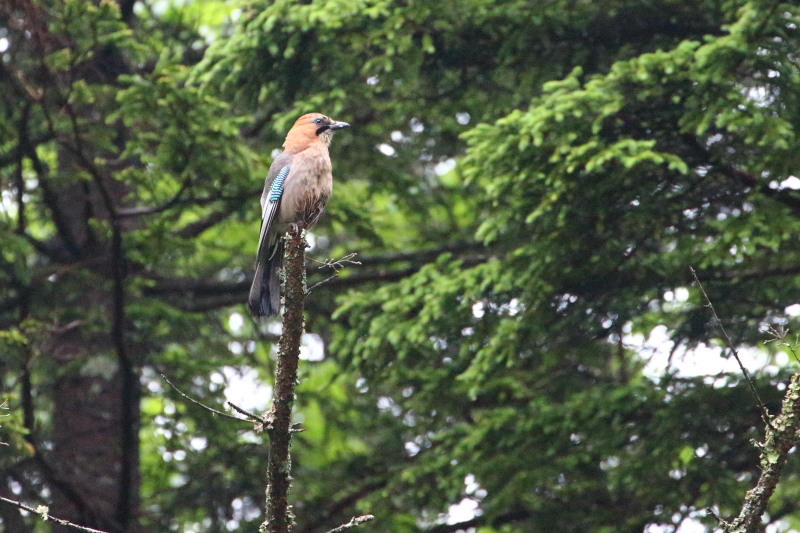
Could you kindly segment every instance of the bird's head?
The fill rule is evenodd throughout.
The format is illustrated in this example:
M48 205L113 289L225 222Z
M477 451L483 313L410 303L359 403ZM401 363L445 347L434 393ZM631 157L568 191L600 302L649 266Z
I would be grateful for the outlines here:
M331 141L334 131L350 126L348 123L334 120L324 115L317 113L310 113L299 117L287 135L284 146L287 150L291 150L297 152L304 150L313 143L317 142L321 142L329 145Z

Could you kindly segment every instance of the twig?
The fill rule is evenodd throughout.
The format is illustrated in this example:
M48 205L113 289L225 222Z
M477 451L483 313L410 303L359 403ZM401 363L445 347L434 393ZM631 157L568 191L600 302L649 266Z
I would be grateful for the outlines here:
M107 532L79 525L66 520L55 517L49 514L49 508L43 505L33 508L15 500L13 500L0 496L0 500L4 501L30 513L38 515L45 521L49 520L61 525L73 528L82 531L90 533L107 533Z
M710 507L709 506L706 510L710 516L711 516L724 528L728 526L729 524L724 520Z
M265 420L261 416L251 413L236 405L229 401L225 403L227 403L229 407L236 411L245 416L252 421L264 422ZM241 418L235 417L238 420L242 420Z
M345 268L345 263L355 265L361 265L361 261L354 261L353 259L357 254L355 251L337 260L329 259L321 262L314 260L316 262L320 264L320 269L327 267L331 268L335 271L333 275L313 285L306 290L306 294L310 293L315 289L325 284L338 277L340 269Z
M328 533L340 533L345 530L358 526L374 519L374 515L363 515L358 517L354 517L347 523L339 526L327 532Z
M773 338L763 342L766 344L777 341L782 341L790 331L782 326L776 328L772 325L768 325L767 333ZM779 344L788 348L796 360L800 363L800 358L797 353L800 346L800 336L796 335L794 346L786 342L780 342Z
M305 521L302 528L299 529L299 533L311 533L319 529L319 527L333 517L336 516L345 509L358 502L370 494L382 489L389 483L384 478L383 480L370 482L357 488L352 492L333 502L317 516L310 520Z
M213 413L223 417L239 421L248 422L248 420L244 419L219 411L204 404L192 398L178 389L164 374L160 374L163 379L180 395L184 398L193 403Z
M314 259L311 260L321 265L319 268L320 269L327 267L332 268L336 272L341 269L345 267L345 263L350 264L359 265L363 264L359 261L354 261L353 258L357 256L357 252L353 252L346 255L339 259L327 259L323 261L319 261Z
M329 282L338 277L338 272L335 273L335 274L327 278L316 283L307 289L306 293L308 294L310 293L317 288Z
M754 381L744 366L734 345L724 328L722 323L717 314L693 267L689 266L690 270L706 302L706 306L711 310L714 319L728 347L734 356L744 376L749 387L759 406L762 418L768 428L773 429L768 412L755 387Z

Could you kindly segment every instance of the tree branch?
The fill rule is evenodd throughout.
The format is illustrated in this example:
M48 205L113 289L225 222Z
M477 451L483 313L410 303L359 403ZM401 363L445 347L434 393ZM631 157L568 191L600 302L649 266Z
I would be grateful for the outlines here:
M310 521L298 532L300 533L310 533L318 528L327 520L337 515L366 496L387 486L388 482L386 479L369 483L361 487L357 490L344 496L331 504L328 508L324 510L320 517Z
M328 533L340 533L348 529L353 528L365 523L374 519L374 515L363 515L358 517L352 517L350 521L327 532Z
M226 418L244 422L248 422L248 420L237 417L217 410L204 404L197 400L191 397L184 393L173 384L164 374L160 374L163 379L181 396L187 400L215 414Z
M213 212L206 217L197 221L188 224L175 232L175 236L185 239L190 239L198 236L208 229L230 217L233 211L232 206L226 205L224 209Z
M188 176L182 182L177 192L168 200L162 204L157 206L152 206L146 207L142 206L125 208L119 208L116 212L117 217L133 217L161 213L178 204L184 194L191 184L191 180Z
M755 533L762 530L762 518L778 483L790 450L797 444L798 425L800 425L800 373L793 374L782 403L781 414L771 419L756 391L751 378L739 359L736 352L696 274L690 267L703 295L726 342L732 350L749 385L759 404L765 424L765 438L763 443L756 444L760 451L760 466L761 474L755 487L747 492L740 513L736 519L729 523L715 516L725 533ZM790 346L791 351L797 356L795 348Z
M453 533L462 530L466 531L468 529L488 525L494 527L498 527L513 522L525 519L531 517L531 512L524 510L515 510L496 517L490 520L483 516L478 516L466 521L453 524L441 524L432 528L425 530L425 533Z
M788 458L789 451L797 444L797 426L800 421L800 373L793 375L783 401L781 414L772 420L772 428L767 427L764 442L757 444L761 451L760 460L761 475L755 487L747 493L739 516L731 523L722 523L722 528L725 533L754 533L762 529L762 517L778 483L781 472Z
M720 330L727 345L737 362L742 373L750 389L758 404L762 418L768 429L773 429L768 411L755 387L754 381L747 370L744 366L734 345L724 328L722 323L715 310L694 269L690 266L690 270L706 302L706 306L710 309L717 326Z
M285 309L283 317L283 332L280 340L272 407L267 417L271 423L268 429L270 440L268 466L268 482L266 504L266 520L260 529L269 533L288 533L294 521L288 501L288 493L290 486L291 462L289 452L292 431L291 418L297 380L297 372L303 328L303 315L306 292L305 259L306 242L301 230L296 226L292 226L286 238L285 257Z
M415 273L428 262L443 253L442 248L434 250L425 250L415 253L394 254L364 258L359 260L359 264L353 264L347 269L358 273L337 277L325 283L325 287L350 287L374 281L397 281ZM152 278L156 283L152 286L143 288L143 292L150 296L161 296L171 294L190 295L195 297L210 296L223 296L224 306L242 301L252 281L250 277L240 281L226 282L188 278ZM406 268L390 269L369 269L364 267L396 262L399 261L413 261L412 265ZM490 256L477 255L461 258L463 265L467 267L478 265L487 261ZM306 269L306 275L313 275L323 271L325 265ZM203 307L197 310L213 309L214 304L209 302L209 307Z
M61 525L73 528L88 533L106 533L106 532L99 530L79 525L66 520L55 517L49 514L49 508L46 506L40 506L35 509L20 502L0 496L0 500L4 501L23 510L39 516L45 521L49 520Z

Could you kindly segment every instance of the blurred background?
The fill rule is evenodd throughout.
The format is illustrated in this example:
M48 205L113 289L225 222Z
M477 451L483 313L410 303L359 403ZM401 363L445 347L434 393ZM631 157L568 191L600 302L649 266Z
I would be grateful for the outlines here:
M800 313L800 140L799 2L720 0L403 0L222 1L218 0L4 0L0 5L0 335L0 442L0 496L49 506L52 514L113 533L256 531L264 516L266 440L247 423L224 419L186 400L168 383L209 406L228 412L226 400L259 414L268 408L280 321L254 323L243 306L252 275L260 221L259 197L267 169L295 118L312 111L353 124L333 140L334 194L320 223L309 235L309 283L335 275L323 262L356 252L355 261L309 295L296 417L305 430L293 439L293 496L297 533L324 532L366 512L377 516L363 532L599 532L695 533L716 528L707 508L732 519L758 476L758 451L750 441L764 436L758 408L688 270L693 266L773 413L797 364L795 331ZM763 527L769 533L800 529L800 466L792 453ZM7 533L66 531L1 503L0 531Z

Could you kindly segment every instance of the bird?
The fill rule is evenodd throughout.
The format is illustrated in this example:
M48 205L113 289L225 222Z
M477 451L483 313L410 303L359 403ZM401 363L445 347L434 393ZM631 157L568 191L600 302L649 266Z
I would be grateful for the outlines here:
M284 236L291 225L296 225L298 230L310 228L318 221L332 192L332 167L328 149L335 131L349 126L347 122L337 121L319 113L308 113L297 119L289 131L283 144L284 151L274 159L269 169L261 198L262 217L254 277L249 293L248 304L251 314L256 318L275 316L280 313L280 277L278 271L282 266L284 251Z

